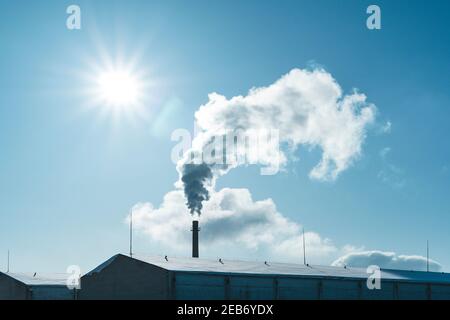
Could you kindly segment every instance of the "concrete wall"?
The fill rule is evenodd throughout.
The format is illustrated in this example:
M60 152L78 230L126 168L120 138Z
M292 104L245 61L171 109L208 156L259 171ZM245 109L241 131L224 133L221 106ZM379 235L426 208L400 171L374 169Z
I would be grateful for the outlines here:
M22 283L0 272L0 300L22 300L27 299L28 295L28 290L26 286Z
M172 298L182 300L196 299L205 300L219 300L226 299L225 284L225 277L220 275L213 275L198 273L193 274L191 273L171 273L172 283L171 294L172 292Z
M361 299L368 300L390 300L397 299L396 290L396 286L393 282L383 281L381 283L381 290L369 290L366 285L364 280L363 282L362 280L361 287Z
M65 286L54 286L41 285L37 286L33 286L28 290L30 291L29 298L32 300L75 300L76 296L74 291L69 289Z
M274 287L274 278L268 277L259 277L237 276L229 276L229 299L242 300L270 300L276 298L276 291Z
M278 278L278 293L277 298L283 300L293 300L291 299L300 300L315 300L319 299L320 295L320 285L319 280L315 279L286 278Z
M238 300L269 300L273 299L292 300L357 300L361 299L372 300L388 300L407 299L411 300L444 299L450 299L450 285L437 285L433 284L386 281L381 281L381 290L368 290L365 280L347 279L306 278L285 276L231 275L224 275L195 272L176 272L172 275L175 279L172 290L174 299L189 300L233 299Z
M446 285L432 285L431 288L431 299L436 300L450 300L450 286Z
M320 290L320 299L325 300L329 300L344 299L357 300L360 296L360 291L359 289L360 285L360 281L349 281L337 279L336 280L330 279L326 279L321 281L322 287Z
M100 272L90 275L86 275L81 278L81 289L79 292L79 299L86 300L119 299L123 300L132 299L138 300L153 299L170 299L170 281L169 272L158 267L133 259L120 255Z

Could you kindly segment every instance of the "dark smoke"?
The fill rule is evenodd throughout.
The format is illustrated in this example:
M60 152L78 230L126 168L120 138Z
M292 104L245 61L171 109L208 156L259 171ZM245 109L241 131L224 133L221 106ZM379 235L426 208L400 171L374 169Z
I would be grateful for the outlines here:
M197 213L200 214L203 206L202 202L210 199L208 190L204 186L205 182L212 179L212 172L210 167L204 163L201 164L185 164L183 167L183 174L181 179L184 185L184 192L187 199L187 205L190 210L191 214Z

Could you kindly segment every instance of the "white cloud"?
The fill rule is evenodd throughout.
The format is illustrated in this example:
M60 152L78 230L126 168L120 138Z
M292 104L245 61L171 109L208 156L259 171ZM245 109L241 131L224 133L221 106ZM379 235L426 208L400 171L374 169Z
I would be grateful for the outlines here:
M193 150L203 150L210 140L211 136L237 130L247 132L253 130L279 130L280 141L289 145L291 150L303 144L309 148L318 147L322 152L322 158L309 174L311 178L321 180L335 180L339 174L348 168L360 155L368 126L375 121L376 107L366 102L366 96L355 91L348 95L343 95L341 88L331 74L322 69L308 70L294 69L269 86L251 89L246 96L236 96L229 99L217 93L210 94L208 103L201 106L195 115L198 126L203 132L193 142ZM277 156L267 150L260 153L260 162L275 167L286 163L288 157L283 151ZM218 170L219 175L227 172Z
M416 270L421 271L426 271L427 267L427 260L425 257L416 255L398 255L394 252L372 251L363 251L359 252L355 252L349 253L339 258L332 263L333 266L346 266L367 268L370 265L377 265L382 268L391 269ZM429 262L430 271L440 271L442 267L438 262L430 259Z
M387 121L382 127L381 125L381 133L389 134L392 130L392 125L391 121Z
M404 170L397 166L393 164L389 161L388 157L392 150L390 147L386 147L380 150L380 157L382 161L382 169L378 173L377 177L384 183L390 186L395 189L399 189L403 188L406 184L405 174Z
M217 256L235 258L259 258L264 257L269 260L302 262L303 255L301 226L278 212L275 203L270 199L259 201L254 201L248 189L233 189L225 188L217 192L212 193L209 201L205 202L204 212L200 218L201 234L201 247L202 255L213 257ZM191 235L190 228L192 219L185 205L186 201L181 190L176 190L166 194L163 202L159 208L154 208L150 203L138 204L133 209L133 222L136 229L146 234L153 243L158 246L161 254L168 252L185 255L190 252L191 244ZM308 259L315 263L330 263L332 259L343 253L329 239L323 238L315 232L306 232L305 239Z
M384 160L386 159L387 155L391 152L391 148L390 147L387 147L383 148L380 152L380 157Z
M303 249L302 226L281 214L277 209L275 203L270 199L254 201L248 189L236 189L224 188L217 192L212 192L210 200L205 202L204 213L200 218L200 246L201 256L212 258L219 257L249 260L254 259L258 260L281 261L303 263ZM162 203L157 209L150 203L137 204L133 209L133 223L136 231L145 235L156 250L156 254L180 255L185 256L191 253L191 231L192 217L186 208L184 195L182 190L175 190L166 194ZM366 267L374 264L384 268L412 270L426 270L426 258L413 255L398 255L392 252L374 251L364 251L364 247L356 247L352 245L336 246L331 239L326 238L315 232L309 231L305 235L307 261L312 264L331 264L335 266L343 266ZM440 271L441 265L437 262L430 259L430 271Z

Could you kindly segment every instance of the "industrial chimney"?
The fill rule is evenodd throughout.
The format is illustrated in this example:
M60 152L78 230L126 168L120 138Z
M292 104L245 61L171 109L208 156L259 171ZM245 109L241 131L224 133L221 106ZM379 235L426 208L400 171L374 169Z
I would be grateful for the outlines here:
M199 230L200 232L199 225L199 221L195 220L193 220L192 227L192 233L193 231L192 238L192 257L195 258L199 258Z

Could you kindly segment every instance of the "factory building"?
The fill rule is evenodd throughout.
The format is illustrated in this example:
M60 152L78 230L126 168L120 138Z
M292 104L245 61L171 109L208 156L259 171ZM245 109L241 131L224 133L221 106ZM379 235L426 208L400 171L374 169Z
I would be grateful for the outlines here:
M119 254L111 258L81 278L81 290L79 294L80 299L236 299L245 300L262 299L266 300L277 299L380 299L388 300L407 299L427 300L432 299L450 299L450 274L440 273L381 269L381 288L370 290L367 286L368 274L365 269L345 267L313 266L298 264L263 262L251 262L223 260L209 260L194 258L176 258L168 257L132 258Z
M0 272L0 300L71 300L76 299L76 292L69 289L66 285L67 274L47 274L33 273L29 274L25 273L4 273Z

